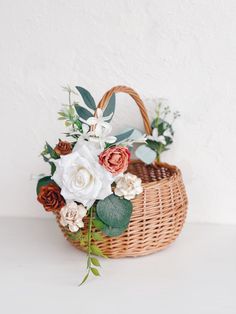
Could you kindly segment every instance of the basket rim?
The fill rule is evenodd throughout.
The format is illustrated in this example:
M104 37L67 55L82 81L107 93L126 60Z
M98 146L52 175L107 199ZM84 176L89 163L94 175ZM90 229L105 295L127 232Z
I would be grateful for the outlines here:
M153 162L155 163L148 165L153 167L155 167L154 168L159 166L164 167L171 170L174 173L168 178L163 178L163 179L150 182L142 182L142 186L146 189L154 187L168 183L172 181L176 180L177 177L182 176L181 171L177 166L162 162ZM146 165L145 163L138 159L132 159L130 162L130 164L136 163L140 163L144 165Z

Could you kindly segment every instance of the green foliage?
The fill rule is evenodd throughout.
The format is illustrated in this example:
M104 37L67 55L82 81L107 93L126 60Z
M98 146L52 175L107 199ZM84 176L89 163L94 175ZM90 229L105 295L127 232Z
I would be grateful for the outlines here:
M96 106L95 102L93 98L89 92L90 91L88 91L82 87L78 86L76 86L76 88L79 92L82 97L85 104L91 109L95 111L96 110Z
M45 152L44 150L44 155L48 155L47 154L53 159L59 159L60 157L48 143L46 141Z
M115 94L113 94L109 100L107 105L103 113L103 116L106 117L112 114L111 118L108 120L106 121L109 122L111 121L113 116L114 116L115 111L116 99Z
M92 267L90 268L92 272L95 276L100 276L100 274L97 268Z
M174 134L173 125L174 121L181 115L177 111L172 113L168 105L162 108L162 104L163 103L159 102L156 111L156 116L151 125L152 129L157 129L156 136L149 136L146 142L146 149L144 146L140 146L135 153L137 157L143 161L148 164L155 160L160 161L160 156L163 152L168 150L170 145L173 143L173 138ZM172 119L168 119L168 121L165 119L172 114ZM154 155L151 150L155 153L156 157L154 159ZM170 120L172 122L168 122Z
M131 136L134 131L134 129L130 129L132 130L129 130L118 135L115 135L116 139L116 141L113 145L117 143L121 142L127 139Z
M73 241L81 241L79 242L83 241L83 233L79 230L78 232L74 233L68 232L67 234L68 238L69 238Z
M99 267L101 266L100 263L97 258L93 257L91 257L91 262L94 266Z
M88 228L86 245L87 247L87 272L82 281L80 284L80 286L85 283L91 273L95 276L100 276L100 274L97 268L95 267L100 267L100 263L96 257L95 257L91 255L103 256L101 257L106 257L100 249L99 247L92 243L92 239L98 238L99 233L95 232L92 232L92 225L95 223L93 222L94 216L94 207L92 207L89 211L89 223ZM101 239L100 236L99 239Z
M75 109L79 117L79 119L82 118L83 120L87 120L89 118L93 116L93 114L85 108L77 104L73 105L75 106Z
M51 160L53 159L55 160L60 158L60 157L48 143L46 141L43 152L41 154L45 162L49 163L49 164L51 168L51 175L52 177L56 170L56 168L55 163Z
M94 244L92 245L91 246L91 252L95 255L103 257L106 257L103 253L99 247Z
M48 185L50 183L55 183L51 178L51 176L46 176L42 178L38 181L36 189L37 194L39 194L40 190L41 187L44 186Z
M101 221L105 223L108 226L115 228L121 228L125 227L129 223L132 212L132 204L129 200L123 199L113 194L111 194L103 200L98 201L97 205L96 212Z
M93 224L97 229L102 230L102 228L103 228L105 224L100 220L96 218L94 219L93 220Z
M127 225L123 227L113 227L105 225L104 225L102 229L101 229L103 233L110 237L115 237L119 236L124 233L128 226L129 225Z
M101 233L99 232L93 232L92 234L92 238L96 241L102 241L103 239L103 237Z

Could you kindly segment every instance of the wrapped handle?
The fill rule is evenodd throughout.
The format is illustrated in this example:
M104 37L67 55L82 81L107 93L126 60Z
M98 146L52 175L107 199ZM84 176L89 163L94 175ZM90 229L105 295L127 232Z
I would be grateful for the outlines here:
M147 111L143 102L137 92L132 89L132 88L124 86L115 86L105 93L101 100L100 101L97 108L105 109L108 102L111 97L114 93L118 93L121 92L129 94L134 100L138 106L143 119L144 126L146 134L151 135L152 131L150 124L150 122L148 116Z

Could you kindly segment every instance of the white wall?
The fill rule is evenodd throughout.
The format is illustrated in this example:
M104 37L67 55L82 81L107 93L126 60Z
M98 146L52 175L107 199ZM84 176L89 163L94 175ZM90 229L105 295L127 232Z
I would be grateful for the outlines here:
M144 97L164 97L169 99L172 107L181 111L182 117L176 125L176 139L171 151L163 159L180 166L184 175L190 201L188 221L195 221L229 223L236 223L236 171L235 167L236 139L236 94L235 90L236 76L236 5L234 0L163 0L149 1L99 0L95 1L81 0L14 0L0 0L0 96L1 116L0 127L1 141L0 188L1 198L0 215L50 217L35 200L35 182L30 181L31 174L46 172L46 166L38 156L46 138L53 145L63 130L63 126L57 119L56 113L66 98L60 87L68 83L72 85L78 84L89 89L98 101L107 89L117 84L126 84L136 89ZM141 126L141 120L135 107L127 97L117 97L120 106L114 122L117 130L118 124ZM153 108L148 108L151 114Z

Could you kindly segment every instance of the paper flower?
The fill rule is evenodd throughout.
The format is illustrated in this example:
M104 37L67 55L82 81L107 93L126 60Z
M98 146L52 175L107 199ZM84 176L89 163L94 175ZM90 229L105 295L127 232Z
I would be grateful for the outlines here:
M38 200L44 207L46 211L55 211L59 210L65 205L65 201L62 196L61 194L61 190L57 185L53 183L48 183L50 184L41 187L38 196Z
M130 200L135 198L135 196L143 192L143 189L141 185L141 179L137 177L137 176L130 173L126 173L121 177L117 179L116 183L116 187L114 191L117 196L123 196L125 199Z
M105 130L109 130L109 132L106 132L109 134L111 130L111 125L107 122L105 121L109 121L111 119L111 115L107 116L108 117L103 117L103 113L102 109L98 108L96 111L96 117L90 117L86 122L87 124L91 126L95 126L94 134L99 137L103 135Z
M61 217L60 220L60 224L65 227L68 226L69 230L72 232L77 232L79 229L84 227L83 219L86 215L87 211L85 207L82 205L78 205L74 202L69 202L61 209L60 213Z
M126 171L127 170L130 158L130 153L127 147L119 146L114 146L103 151L99 156L99 161L102 166L108 171L112 173L113 175L117 175Z
M54 149L55 152L59 155L66 155L70 153L71 153L72 149L71 143L67 142L69 141L64 141L60 140L59 141L55 148Z

